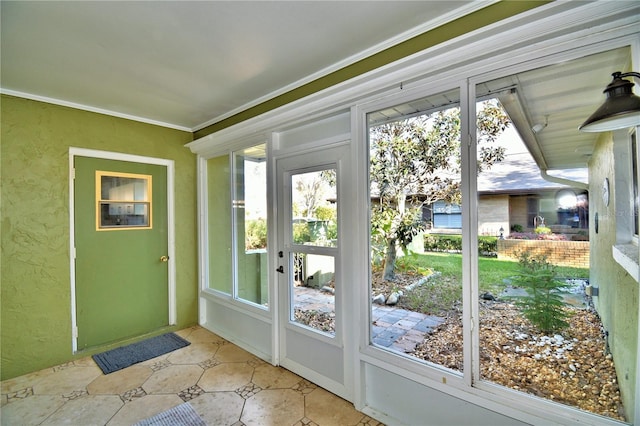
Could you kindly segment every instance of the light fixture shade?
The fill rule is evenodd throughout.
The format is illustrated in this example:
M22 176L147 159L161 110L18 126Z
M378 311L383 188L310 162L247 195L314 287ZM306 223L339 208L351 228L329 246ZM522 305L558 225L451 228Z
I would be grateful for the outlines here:
M612 73L613 80L604 91L607 97L605 101L578 129L584 132L600 132L632 127L640 125L640 97L634 95L632 90L634 83L621 78L628 75L635 75L638 73L628 73L624 75L620 72Z

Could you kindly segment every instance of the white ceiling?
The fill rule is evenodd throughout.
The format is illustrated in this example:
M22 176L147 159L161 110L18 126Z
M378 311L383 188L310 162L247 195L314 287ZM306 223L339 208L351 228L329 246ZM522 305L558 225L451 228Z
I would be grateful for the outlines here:
M440 24L493 2L447 1L88 1L81 2L49 1L1 1L1 89L5 93L85 108L186 130L196 130L255 104L347 65Z

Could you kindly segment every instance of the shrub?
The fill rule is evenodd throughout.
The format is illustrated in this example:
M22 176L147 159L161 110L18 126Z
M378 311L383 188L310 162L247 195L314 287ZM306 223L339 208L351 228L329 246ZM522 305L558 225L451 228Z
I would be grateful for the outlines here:
M426 251L439 252L462 252L462 235L448 235L428 234L424 236L424 247ZM497 242L498 238L494 236L478 236L478 252L481 254L497 252Z
M528 295L516 298L515 304L522 310L524 316L541 331L545 333L562 330L570 325L566 320L569 315L563 308L567 305L559 292L569 286L565 283L558 280L554 265L548 262L545 256L538 255L533 256L528 252L521 252L519 256L520 273L514 279L513 284L522 287Z
M478 250L480 254L493 253L497 252L497 245L498 237L492 236L478 236Z
M512 232L520 233L524 231L524 229L522 225L518 224L513 224L515 225L512 225L510 229L511 229Z
M267 244L267 227L265 219L258 219L256 220L247 220L245 224L245 249L249 250L266 248Z
M552 234L552 233L551 229L545 226L538 226L537 228L536 226L535 233L538 235L547 235Z

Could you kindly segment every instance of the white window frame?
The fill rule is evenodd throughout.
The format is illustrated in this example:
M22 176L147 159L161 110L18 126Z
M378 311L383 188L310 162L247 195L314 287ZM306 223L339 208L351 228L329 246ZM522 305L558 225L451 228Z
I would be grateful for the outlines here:
M632 158L639 159L637 142L637 128L616 131L612 133L613 139L614 161L616 165L615 170L614 184L610 191L614 193L610 195L614 205L609 207L622 214L616 214L616 242L612 249L612 255L615 261L638 282L640 282L640 258L638 236L633 230L638 224L638 218L633 216L634 206L634 182L638 182L637 169L636 176L633 176ZM636 149L633 153L631 139L636 136Z

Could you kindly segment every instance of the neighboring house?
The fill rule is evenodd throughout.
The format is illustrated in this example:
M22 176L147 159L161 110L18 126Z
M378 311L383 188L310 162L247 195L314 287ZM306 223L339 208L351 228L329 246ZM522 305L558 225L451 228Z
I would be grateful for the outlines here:
M588 236L589 223L588 192L585 188L588 172L587 168L564 171L556 171L553 176L575 182L575 187L545 180L541 175L540 170L528 152L507 153L504 159L488 170L483 171L478 178L478 227L479 235L507 236L517 228L523 232L531 232L538 226L543 224L551 228L554 233L567 234L569 239L578 235ZM427 223L431 233L461 233L463 211L460 205L439 201L423 207L423 220Z
M206 127L183 130L132 120L124 106L114 116L79 109L79 105L60 100L60 105L4 94L1 99L2 245L1 354L3 379L79 359L116 345L111 342L77 352L71 344L78 335L72 320L75 247L71 246L75 228L70 215L90 211L70 204L74 194L74 174L70 167L70 153L108 152L172 160L176 172L169 198L174 205L171 260L149 243L140 251L152 253L155 267L167 265L174 278L171 298L175 320L161 330L174 330L199 323L270 363L279 364L354 403L357 408L388 424L489 425L562 424L616 425L622 423L486 382L480 375L480 349L478 345L478 294L474 292L474 257L464 257L463 372L454 372L444 366L420 363L371 343L370 275L366 138L367 114L384 110L386 115L405 115L452 103L471 106L478 97L499 96L542 173L588 166L589 211L578 222L588 221L591 251L590 284L598 290L593 299L604 327L615 366L628 421L640 425L640 302L637 203L637 146L633 129L597 134L580 134L576 128L602 101L601 91L613 70L640 70L640 3L617 2L497 2L452 22L434 21L432 29L375 55L329 74L271 101L257 100L252 108ZM494 233L496 226L531 225L531 214L545 216L545 224L566 226L570 218L546 200L555 200L559 190L511 169L478 194L473 184L473 154L463 153L463 194L462 211L488 218L464 226L463 241L467 243L485 228ZM338 247L312 247L291 245L291 200L286 197L291 174L327 169L338 170ZM336 266L336 333L328 338L292 324L290 285L284 273L294 255L305 250ZM257 146L266 152L269 229L268 254L243 261L244 243L237 233L242 217L232 199L238 168L230 159L243 150ZM258 267L267 271L269 306L245 301L236 284L244 272L255 277ZM249 36L247 69L251 85L261 82L260 39ZM457 226L454 209L435 205L436 223ZM462 108L462 135L472 135L472 108ZM3 2L3 69L5 65L5 44L17 41L5 35L5 3L26 4L30 2ZM39 74L41 83L47 82L49 64L23 70ZM529 129L548 114L549 127L536 135ZM115 74L139 73L137 61L123 66ZM180 60L209 59L207 51L193 51ZM160 82L157 101L171 103L171 95ZM148 305L148 295L130 298L126 304ZM78 80L76 92L101 82ZM80 50L83 54L109 51L92 45ZM180 35L181 31L159 31L157 37ZM119 250L112 250L100 265L109 263ZM107 281L104 303L112 303ZM514 187L503 181L514 176ZM118 341L141 338L139 333ZM354 30L367 22L354 22ZM84 42L81 31L76 44Z

